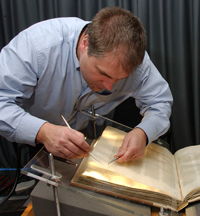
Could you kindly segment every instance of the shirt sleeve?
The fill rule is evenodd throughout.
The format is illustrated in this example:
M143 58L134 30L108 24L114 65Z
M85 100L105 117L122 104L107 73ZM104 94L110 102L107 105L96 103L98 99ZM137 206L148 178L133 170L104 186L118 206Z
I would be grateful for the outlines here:
M34 92L35 86L36 86L39 74L38 74L38 66L37 55L35 52L34 47L25 31L16 36L7 46L5 46L2 50L0 54L0 126L0 135L13 142L24 143L35 145L35 138L40 128L46 121L35 117L24 111L23 106L23 100L31 97Z
M168 84L158 71L150 59L148 55L146 55L142 65L140 69L141 73L140 81L138 85L134 94L136 101L136 106L140 108L140 113L143 117L142 121L136 126L142 129L146 134L148 138L148 144L162 135L167 132L170 126L170 122L169 119L171 115L171 107L173 103L173 98Z

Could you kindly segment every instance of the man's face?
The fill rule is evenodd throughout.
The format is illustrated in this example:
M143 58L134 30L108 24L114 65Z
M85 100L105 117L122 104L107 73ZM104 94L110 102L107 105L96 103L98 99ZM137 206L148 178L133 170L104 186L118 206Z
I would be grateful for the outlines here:
M97 58L92 56L88 56L87 53L87 45L84 50L82 50L79 60L80 62L80 67L82 74L82 75L88 86L92 91L99 92L105 88L106 89L110 91L112 88L113 84L117 83L119 80L128 77L128 74L124 71L119 63L118 59L113 53L109 54L108 54L104 57L100 59Z

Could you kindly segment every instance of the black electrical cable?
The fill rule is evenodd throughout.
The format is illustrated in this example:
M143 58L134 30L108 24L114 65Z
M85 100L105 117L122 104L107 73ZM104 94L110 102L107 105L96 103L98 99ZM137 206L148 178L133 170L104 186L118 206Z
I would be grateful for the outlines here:
M17 154L17 167L15 179L13 186L8 195L3 198L0 203L0 205L4 204L11 196L15 190L18 183L19 177L20 179L20 175L21 159L21 153L22 149L26 147L31 147L29 146L30 145L25 144L21 145L18 149Z

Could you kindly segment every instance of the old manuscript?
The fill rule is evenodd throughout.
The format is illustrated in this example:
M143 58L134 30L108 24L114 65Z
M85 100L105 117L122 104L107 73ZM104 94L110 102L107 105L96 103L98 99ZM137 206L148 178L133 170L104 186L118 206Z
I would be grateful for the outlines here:
M187 147L179 150L173 155L167 148L153 143L149 144L146 148L144 158L129 162L121 163L116 161L108 165L108 162L112 160L114 155L116 155L126 133L113 127L108 126L104 131L102 135L93 145L92 153L103 163L99 163L90 156L83 159L76 173L71 182L71 185L109 195L124 199L143 203L154 206L167 208L176 211L183 209L189 202L193 202L200 199L200 147L199 145Z

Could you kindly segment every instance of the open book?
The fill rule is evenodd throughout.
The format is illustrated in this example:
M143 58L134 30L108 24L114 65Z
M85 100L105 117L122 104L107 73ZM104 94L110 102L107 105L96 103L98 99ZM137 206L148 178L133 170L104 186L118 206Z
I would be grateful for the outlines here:
M186 147L177 151L174 155L165 147L152 143L146 147L144 158L129 162L119 163L116 161L108 165L108 162L112 160L114 155L116 155L126 133L122 131L109 126L104 131L100 139L93 143L93 148L92 152L103 164L99 163L90 156L83 159L79 167L70 184L82 188L113 196L120 198L138 202L158 207L162 207L176 211L183 209L189 202L193 202L200 199L200 145Z

